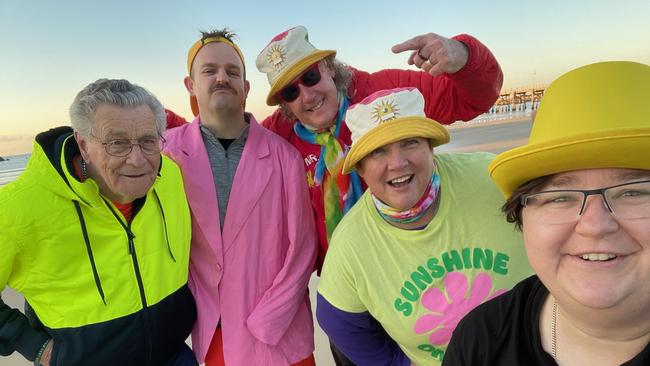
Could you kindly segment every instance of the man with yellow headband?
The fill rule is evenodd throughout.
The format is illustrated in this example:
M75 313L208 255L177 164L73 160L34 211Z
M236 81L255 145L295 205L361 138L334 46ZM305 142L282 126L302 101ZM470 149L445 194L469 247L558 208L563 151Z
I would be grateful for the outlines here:
M297 151L280 137L260 126L250 113L244 111L249 84L246 78L243 54L232 39L234 34L226 30L202 32L202 37L192 45L188 53L188 75L184 80L196 118L192 123L169 131L166 135L167 143L163 150L181 166L192 217L192 237L189 286L197 302L197 320L192 333L192 344L197 359L207 365L313 365L313 323L306 286L314 266L317 245L316 232L305 185L303 163Z

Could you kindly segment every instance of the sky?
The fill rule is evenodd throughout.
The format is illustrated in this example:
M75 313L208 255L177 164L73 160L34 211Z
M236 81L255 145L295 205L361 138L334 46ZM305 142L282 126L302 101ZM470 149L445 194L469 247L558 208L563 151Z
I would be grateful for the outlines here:
M489 1L473 0L439 1L331 0L327 1L179 0L142 1L134 0L100 0L68 1L0 0L0 156L30 153L34 135L49 128L69 124L68 109L77 92L98 78L125 78L146 88L158 97L165 106L190 120L191 114L183 79L186 75L186 57L188 48L200 37L200 30L228 27L238 35L236 41L244 53L248 79L251 84L247 107L260 120L273 111L263 103L269 88L267 78L255 69L255 58L273 36L297 25L306 25L312 43L319 49L335 49L340 60L363 70L374 71L386 68L414 68L406 64L408 53L391 54L391 46L421 34L432 32L448 37L463 33L471 34L488 46L499 61L504 73L504 91L520 87L543 86L570 69L593 62L612 60L630 60L650 64L650 0L606 0Z

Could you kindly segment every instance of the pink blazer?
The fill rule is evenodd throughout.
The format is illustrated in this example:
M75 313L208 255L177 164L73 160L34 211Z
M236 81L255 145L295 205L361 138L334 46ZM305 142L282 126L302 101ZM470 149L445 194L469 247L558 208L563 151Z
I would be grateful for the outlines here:
M192 346L199 362L204 362L216 326L221 321L225 362L227 366L246 365L290 365L308 357L314 351L312 315L307 290L308 281L313 270L317 248L316 232L305 180L304 165L297 151L281 138L262 127L251 116L249 134L234 179L223 229L220 225L217 195L206 149L201 136L199 116L190 124L167 131L164 152L180 165L192 216L192 240L190 262L189 286L196 300L198 315L192 334Z

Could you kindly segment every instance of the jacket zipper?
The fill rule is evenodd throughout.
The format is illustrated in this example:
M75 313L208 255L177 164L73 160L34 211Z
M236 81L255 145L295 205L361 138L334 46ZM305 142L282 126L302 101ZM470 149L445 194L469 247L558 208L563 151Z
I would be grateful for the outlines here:
M143 323L144 331L145 355L145 365L150 365L151 361L152 347L150 330L149 326L150 322L147 303L142 279L139 267L134 241L135 236L130 229L130 222L128 227L124 227L127 233L129 246L129 252L132 258L135 274L138 285L143 308L144 325Z
M143 283L136 253L134 240L135 236L131 230L131 223L125 224L111 206L111 204L102 197L106 205L118 222L126 232L128 241L128 250L132 260L135 274L138 285L141 300L143 308L142 314L144 319L143 323L145 351L145 365L150 365L151 361L152 348L151 339L151 332L149 326L150 322L147 303Z
M142 303L143 309L147 309L148 307L145 295L143 283L139 267L137 256L135 249L135 245L133 240L135 236L130 229L130 223L129 227L125 228L127 234L129 247L129 253L132 258L134 269L135 274L139 289L139 291Z

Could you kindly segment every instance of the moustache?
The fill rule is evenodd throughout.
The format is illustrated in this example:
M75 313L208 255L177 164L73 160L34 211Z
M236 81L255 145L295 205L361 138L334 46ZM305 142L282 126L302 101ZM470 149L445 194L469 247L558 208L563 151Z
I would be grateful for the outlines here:
M229 84L225 83L218 83L220 84L216 84L212 89L212 91L225 90L235 93L235 90Z

